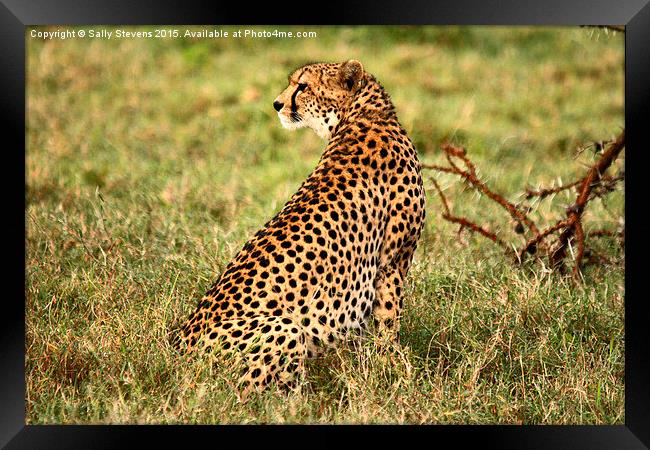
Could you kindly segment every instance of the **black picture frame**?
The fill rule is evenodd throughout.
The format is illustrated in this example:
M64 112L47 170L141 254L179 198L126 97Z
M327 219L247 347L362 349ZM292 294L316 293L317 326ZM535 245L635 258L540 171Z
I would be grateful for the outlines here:
M0 416L0 445L11 448L109 448L133 445L145 438L151 447L157 443L171 443L174 438L190 443L203 439L215 446L252 439L262 434L305 441L331 443L357 432L381 439L395 433L408 431L410 443L424 442L434 446L449 439L456 445L472 442L491 448L648 448L650 444L650 340L644 310L643 262L648 242L643 230L645 189L644 132L647 127L650 71L650 7L647 0L458 0L441 2L407 1L319 2L308 8L305 4L269 2L252 6L242 4L193 1L57 0L1 0L0 5L0 62L2 81L0 85L5 144L3 155L9 159L2 181L3 185L5 262L4 274L3 325L0 329ZM555 25L625 25L625 120L627 146L632 150L626 153L626 207L625 358L625 424L618 426L531 426L335 427L266 427L253 434L248 427L228 426L61 426L25 425L24 318L25 268L25 27L31 25L109 24L138 25L165 24L380 24ZM225 431L235 440L221 440Z

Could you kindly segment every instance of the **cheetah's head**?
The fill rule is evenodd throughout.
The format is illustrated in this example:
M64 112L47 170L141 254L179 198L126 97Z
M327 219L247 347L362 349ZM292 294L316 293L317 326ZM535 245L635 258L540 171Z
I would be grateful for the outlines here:
M367 77L360 62L355 60L339 63L320 63L306 65L294 71L289 77L289 85L275 100L273 105L284 128L288 129L311 128L322 138L329 139L332 132L341 119L344 110L351 102L355 95L367 82Z

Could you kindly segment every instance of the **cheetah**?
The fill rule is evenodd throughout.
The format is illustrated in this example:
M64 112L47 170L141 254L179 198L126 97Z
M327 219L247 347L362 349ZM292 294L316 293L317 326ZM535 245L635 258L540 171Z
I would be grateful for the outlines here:
M282 386L290 385L304 369L305 359L319 356L353 330L364 331L372 321L378 334L396 338L403 304L403 287L425 220L425 198L420 165L414 146L399 122L391 99L378 81L356 59L340 63L317 63L305 65L289 75L287 88L272 102L281 124L286 129L310 128L328 142L316 167L280 211L247 242L205 294L176 337L176 346L186 351L219 349L242 363L239 381L245 392L254 389L261 390L274 381Z

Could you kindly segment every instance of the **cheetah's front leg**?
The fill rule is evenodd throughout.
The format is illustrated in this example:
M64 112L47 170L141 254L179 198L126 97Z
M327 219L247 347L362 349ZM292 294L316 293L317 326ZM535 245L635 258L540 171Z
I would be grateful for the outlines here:
M378 334L381 340L392 341L398 342L399 323L402 306L403 276L396 266L391 266L380 271L375 281L376 296L373 305L373 309L374 323Z

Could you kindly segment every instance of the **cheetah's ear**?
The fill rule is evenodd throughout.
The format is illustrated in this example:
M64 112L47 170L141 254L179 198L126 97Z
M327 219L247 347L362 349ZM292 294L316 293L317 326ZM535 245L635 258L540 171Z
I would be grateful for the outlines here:
M353 90L357 87L360 86L363 81L364 70L362 65L359 61L355 60L350 60L342 64L340 71L340 77L342 85L349 90Z

